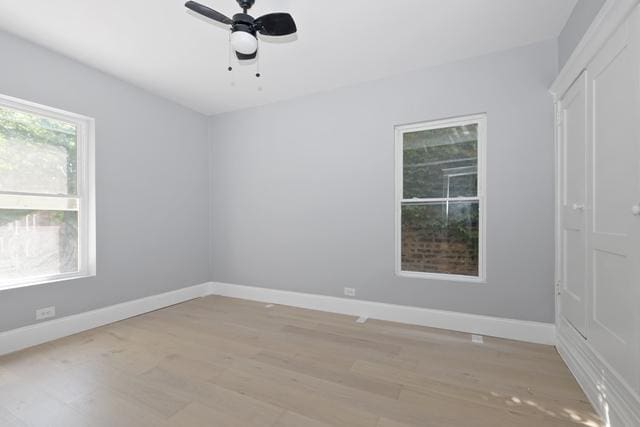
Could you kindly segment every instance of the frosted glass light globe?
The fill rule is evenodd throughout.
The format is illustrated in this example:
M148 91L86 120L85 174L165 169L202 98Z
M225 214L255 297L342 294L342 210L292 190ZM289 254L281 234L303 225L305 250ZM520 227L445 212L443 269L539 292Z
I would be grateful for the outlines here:
M257 49L257 39L252 34L242 31L236 31L231 34L231 44L234 50L242 54L249 55L253 54Z

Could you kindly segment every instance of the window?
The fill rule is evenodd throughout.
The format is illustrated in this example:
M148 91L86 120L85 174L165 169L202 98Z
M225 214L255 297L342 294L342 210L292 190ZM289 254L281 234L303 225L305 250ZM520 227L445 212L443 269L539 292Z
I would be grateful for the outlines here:
M22 286L95 274L94 180L93 175L93 120L88 118L40 106L12 98L0 96L0 289Z
M485 211L484 154L486 139L486 116L480 115L396 127L396 272L402 276L479 281L484 281L484 229Z

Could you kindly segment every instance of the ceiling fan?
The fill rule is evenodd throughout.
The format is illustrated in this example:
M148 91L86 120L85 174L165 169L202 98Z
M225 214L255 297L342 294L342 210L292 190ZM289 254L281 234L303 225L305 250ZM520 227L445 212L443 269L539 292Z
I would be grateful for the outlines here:
M239 60L249 60L257 57L258 42L256 37L257 33L268 36L283 36L294 34L297 30L296 25L291 15L287 13L270 13L254 19L253 17L247 14L247 10L251 8L256 0L236 0L244 12L236 14L231 18L206 6L194 1L188 1L184 4L187 8L210 19L230 26L231 31L230 42Z

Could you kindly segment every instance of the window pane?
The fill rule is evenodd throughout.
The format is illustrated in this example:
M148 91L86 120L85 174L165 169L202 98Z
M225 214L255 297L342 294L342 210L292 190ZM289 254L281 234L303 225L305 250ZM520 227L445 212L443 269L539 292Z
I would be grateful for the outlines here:
M0 282L56 274L78 272L78 219L77 212L69 211L47 211L0 209Z
M77 139L75 125L65 122L7 108L0 106L0 191L55 194L76 194L76 181L77 159L76 145Z
M479 203L466 201L454 202L435 202L416 205L402 205L402 234L401 263L402 271L451 274L478 276L479 238Z
M477 191L477 124L467 125L405 133L403 137L403 199L416 198L476 197Z

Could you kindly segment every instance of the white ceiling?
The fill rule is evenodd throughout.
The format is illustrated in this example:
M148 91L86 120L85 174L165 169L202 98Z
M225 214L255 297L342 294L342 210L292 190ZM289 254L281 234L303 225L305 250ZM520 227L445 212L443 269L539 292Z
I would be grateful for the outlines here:
M379 78L415 69L519 46L557 37L578 0L258 0L250 13L255 17L274 11L287 11L294 16L299 30L296 39L283 43L261 42L261 79L255 77L255 63L238 67L232 73L228 72L228 36L224 28L189 15L180 0L0 0L0 28L81 61L205 114L212 114L254 106ZM201 0L199 1L230 16L240 11L235 0Z

